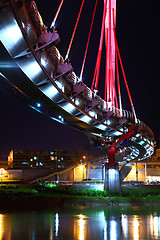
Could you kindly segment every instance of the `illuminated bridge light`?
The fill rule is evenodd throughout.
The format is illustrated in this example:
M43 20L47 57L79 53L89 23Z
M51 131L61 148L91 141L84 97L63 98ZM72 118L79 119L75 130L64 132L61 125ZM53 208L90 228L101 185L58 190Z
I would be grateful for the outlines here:
M97 118L97 114L93 111L89 111L89 115L92 117Z
M22 34L20 29L16 23L15 21L14 23L0 30L0 38L3 43L5 43L5 45L8 50L13 50L11 49L15 48L15 44L22 38Z
M80 102L77 98L75 101L75 103L78 107L80 103Z
M111 121L109 119L104 122L104 123L108 125L112 124L111 123Z
M34 60L32 60L28 63L27 61L26 64L22 63L21 65L20 61L18 64L24 73L33 81L33 80L42 70L40 66L37 62L37 61L33 59Z
M113 133L115 136L121 136L123 133L116 131Z
M46 62L42 57L41 59L41 64L45 67L47 63Z
M82 115L84 116L80 117L80 121L81 120L87 123L89 123L93 120L88 116L86 115Z
M62 89L60 90L64 91L64 85L61 85L63 84L57 81L56 83L59 89Z
M64 122L64 118L60 115L59 114L58 119L62 122Z
M141 137L141 134L137 133L139 134L136 134L136 137Z
M41 107L41 103L36 103L36 105L39 109Z
M44 94L50 98L51 99L52 99L59 94L59 92L53 85L49 84L50 85L46 87L42 90Z
M140 145L144 145L144 141L140 141L139 143Z
M98 128L105 131L107 128L105 125L100 124L96 126Z
M64 110L70 113L71 113L75 112L73 111L76 110L75 106L72 104L68 102L69 103L66 103L60 106L64 109Z

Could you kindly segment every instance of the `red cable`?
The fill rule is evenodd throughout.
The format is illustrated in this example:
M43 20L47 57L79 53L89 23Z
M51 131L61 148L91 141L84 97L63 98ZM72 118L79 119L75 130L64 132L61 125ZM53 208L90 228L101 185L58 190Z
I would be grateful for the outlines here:
M57 11L53 21L51 25L52 28L54 26L59 13L62 5L64 1L65 0L61 0L60 4Z
M103 14L102 24L101 31L101 35L99 47L98 56L97 72L96 76L95 89L96 90L98 90L99 74L100 72L100 64L102 52L103 39L104 33L105 22L106 14L107 10L106 12L107 0L105 0Z
M107 53L108 39L108 30L107 28L106 39L106 65L105 78L105 91L104 100L107 101L107 70L108 72L107 63L108 65L107 61L108 57L107 59Z
M120 114L122 114L122 111L121 113L122 109L122 103L121 98L120 83L119 75L118 60L117 51L116 47L115 47L116 55L116 64L117 78L117 84L118 88L119 102ZM115 46L116 46L116 37L115 26L114 13L114 9L112 9L113 17L113 22L114 34Z
M122 71L123 75L123 76L125 83L129 98L131 105L132 107L133 105L133 104L130 93L128 85L125 74L121 58L119 50L117 41L116 37L115 28L114 15L114 11L113 13L113 21L114 31L115 41L116 53L118 53L118 55Z
M82 79L83 72L86 58L87 53L90 39L91 34L94 20L96 9L98 1L99 0L96 0L95 6L92 19L90 30L89 34L86 48L84 57L82 66L80 75L80 79Z
M81 6L78 16L74 29L70 42L67 52L65 59L66 60L68 58L70 50L74 37L75 33L78 23L81 13L83 6L85 0L83 0Z
M118 45L116 40L116 48L117 50L120 63L123 75L123 76L125 83L127 91L131 105L132 107L133 105L133 104L131 96L128 85L125 74L122 62L119 50Z
M111 0L108 0L109 14L108 33L109 37L108 35L108 51L109 67L109 101L111 100L111 96L110 92L111 86L111 72L112 74L111 69L111 53L112 55L111 48ZM112 102L113 104L113 100L112 98Z
M135 115L135 113L133 103L129 89L127 81L124 70L120 54L117 41L115 31L115 23L113 18L114 29L115 41L116 51L118 54L119 59L122 71L123 76L125 83L128 95L130 102L134 115ZM136 115L135 118L136 120Z
M116 52L116 66L117 76L117 80L118 92L119 96L121 94L120 91L120 85L119 74L118 61L117 50Z
M98 57L97 59L95 69L93 78L92 82L91 91L93 91L95 80L97 71L98 61Z

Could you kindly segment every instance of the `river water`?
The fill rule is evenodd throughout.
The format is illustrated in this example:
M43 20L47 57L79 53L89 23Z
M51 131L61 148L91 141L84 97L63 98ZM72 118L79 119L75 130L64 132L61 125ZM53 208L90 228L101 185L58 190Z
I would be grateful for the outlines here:
M84 207L66 208L58 210L53 210L23 211L25 210L17 211L0 211L0 240L73 240L124 240L122 239L131 240L129 239L138 240L143 240L160 239L160 212L159 207L153 206L154 207L126 206L112 206L104 208L98 207L94 207L90 208Z

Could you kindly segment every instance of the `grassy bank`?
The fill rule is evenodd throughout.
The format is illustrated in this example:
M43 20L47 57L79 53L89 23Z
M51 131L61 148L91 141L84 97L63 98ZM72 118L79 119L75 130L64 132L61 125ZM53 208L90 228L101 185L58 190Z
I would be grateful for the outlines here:
M22 200L20 201L29 200L50 200L55 204L59 204L69 206L81 205L85 206L90 205L99 205L103 204L107 205L122 204L122 203L129 204L147 204L160 203L160 189L129 190L116 192L105 191L95 190L78 190L71 187L63 186L58 186L51 184L41 184L27 185L12 184L8 185L0 185L0 201L11 200Z

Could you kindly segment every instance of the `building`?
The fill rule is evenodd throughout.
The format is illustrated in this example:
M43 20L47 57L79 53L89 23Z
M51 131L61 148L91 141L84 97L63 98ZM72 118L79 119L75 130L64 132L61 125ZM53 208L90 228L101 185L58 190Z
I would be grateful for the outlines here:
M53 179L56 180L58 179L67 181L79 181L85 179L91 179L96 181L100 181L104 180L103 164L106 160L107 156L101 156L96 159L93 155L84 156L82 149L78 151L74 154L68 152L60 149L58 149L51 151L38 151L32 149L28 150L13 150L9 153L8 160L8 167L11 169L23 169L23 177L25 171L31 171L30 172L32 179L40 178L43 176L52 175L52 169L53 171ZM156 148L154 156L139 162L129 162L133 165L130 172L124 181L143 181L149 183L160 183L160 148ZM64 170L68 169L68 174L65 170L64 174ZM58 174L58 178L56 177L55 173ZM28 172L25 175L29 176ZM121 164L119 167L121 168Z
M83 152L82 150L78 150L75 154L72 154L66 151L59 149L58 149L51 151L37 151L33 149L28 149L30 150L11 150L8 157L8 167L11 168L17 169L30 168L44 168L57 169L55 170L66 168L71 166L75 164L79 164L83 162Z

